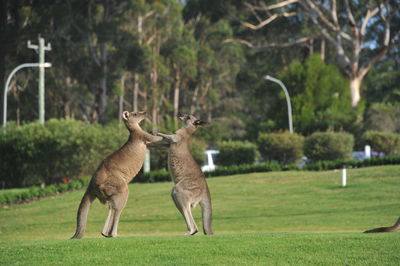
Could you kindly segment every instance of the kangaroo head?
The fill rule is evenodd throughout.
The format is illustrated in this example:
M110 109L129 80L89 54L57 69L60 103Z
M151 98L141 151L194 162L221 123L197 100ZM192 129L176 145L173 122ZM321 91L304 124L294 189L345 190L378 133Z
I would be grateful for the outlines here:
M194 126L197 130L197 127L206 125L208 123L206 122L196 118L194 115L189 114L185 114L179 113L177 116L179 119L185 123L186 127L192 127Z
M127 128L131 130L132 129L134 125L138 125L142 120L146 119L146 112L131 112L125 111L122 113L122 117Z

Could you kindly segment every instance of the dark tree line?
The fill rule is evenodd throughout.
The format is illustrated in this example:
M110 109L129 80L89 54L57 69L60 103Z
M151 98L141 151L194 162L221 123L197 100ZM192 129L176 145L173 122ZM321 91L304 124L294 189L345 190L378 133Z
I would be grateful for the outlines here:
M167 0L140 1L130 0L92 0L88 1L72 0L22 0L18 1L0 0L0 79L3 85L9 72L20 63L36 62L38 56L25 45L29 39L35 43L39 35L52 44L52 51L46 53L46 60L54 66L46 70L46 118L71 118L104 124L118 119L122 110L146 110L151 118L151 127L172 130L177 126L176 115L179 111L195 113L214 122L205 135L227 139L256 138L260 131L285 130L287 126L284 97L279 87L261 78L267 74L283 79L292 95L295 114L295 130L305 135L317 130L344 130L356 133L372 125L367 111L375 104L399 104L399 38L400 26L399 1L334 1L302 1L288 0L284 1L194 0L185 1ZM9 120L25 123L37 120L37 69L27 69L18 73L13 80L9 96Z

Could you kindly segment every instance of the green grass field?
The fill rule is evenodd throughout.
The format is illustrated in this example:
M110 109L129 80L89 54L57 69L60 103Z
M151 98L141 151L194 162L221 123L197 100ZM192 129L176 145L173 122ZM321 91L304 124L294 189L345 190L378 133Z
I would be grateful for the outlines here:
M68 240L74 234L76 210L84 191L76 191L30 203L0 209L0 265L20 264L27 265L67 264L72 265L96 264L167 265L225 265L229 264L250 265L288 264L355 265L400 265L400 233L378 234L360 234L364 230L393 224L400 215L400 165L347 170L348 187L341 189L341 171L309 172L296 171L248 174L207 179L213 199L214 217L213 224L215 236L204 236L200 233L192 237L182 236L186 228L184 222L170 198L172 183L140 184L130 185L130 198L122 215L119 227L119 239L104 239L99 235L108 211L107 207L95 201L90 211L85 238L81 240ZM200 228L200 208L198 206L193 213Z

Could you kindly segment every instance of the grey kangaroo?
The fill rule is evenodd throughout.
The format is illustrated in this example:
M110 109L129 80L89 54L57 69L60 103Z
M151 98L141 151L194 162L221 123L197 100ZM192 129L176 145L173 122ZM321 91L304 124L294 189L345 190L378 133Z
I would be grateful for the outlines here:
M146 112L132 112L124 111L122 117L125 124L130 133L128 140L121 148L113 153L103 160L95 172L82 199L78 209L77 218L77 226L76 231L72 238L82 238L85 230L89 209L92 202L97 198L104 205L107 201L109 205L109 213L101 233L106 237L116 237L120 215L127 201L129 192L128 185L142 167L144 160L146 148L146 144L162 140L162 137L152 135L142 130L139 124L146 116Z
M189 142L193 133L201 126L207 123L189 114L178 114L178 118L185 123L184 127L176 131L174 135L169 135L158 133L158 135L162 137L169 143L168 166L170 174L175 184L172 190L172 197L176 206L184 218L187 226L187 230L186 235L193 235L198 232L198 228L192 216L191 208L195 206L199 203L202 209L202 217L204 234L213 234L212 229L212 209L210 193L203 173L189 151Z
M400 219L399 217L397 221L393 226L385 227L381 227L365 231L364 233L373 233L390 232L394 232L400 229Z

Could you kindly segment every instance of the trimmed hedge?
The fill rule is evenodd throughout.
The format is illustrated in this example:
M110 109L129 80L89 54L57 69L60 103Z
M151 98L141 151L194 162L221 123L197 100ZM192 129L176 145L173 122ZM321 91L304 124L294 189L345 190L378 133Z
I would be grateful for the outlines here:
M164 182L171 181L171 179L170 175L168 171L164 169L160 169L162 170L149 171L151 172L144 173L140 173L131 181L134 183L147 183Z
M259 150L264 158L269 161L276 161L283 164L293 163L300 159L303 155L303 136L296 134L292 134L288 132L282 133L261 133L259 134L257 142Z
M295 165L282 166L273 162L268 162L263 164L239 165L220 167L213 171L204 173L206 177L213 177L248 173L263 172L289 170L309 170L318 171L335 169L339 169L344 167L351 168L357 168L370 166L387 165L400 164L400 156L387 156L383 157L375 157L370 159L366 159L362 161L354 160L319 161L308 165L301 169ZM36 187L32 187L27 191L19 193L12 192L0 193L0 204L8 204L16 202L21 202L28 201L33 199L55 194L69 190L78 189L88 184L91 178L89 178L70 181L68 184L61 184L57 186L52 185L44 188ZM147 183L171 181L168 171L164 170L160 170L142 174L141 174L134 179L134 182L143 183Z
M219 152L216 164L223 166L234 165L249 164L253 164L258 160L259 154L256 144L248 142L234 141L224 141L217 144Z
M46 196L49 196L69 191L76 190L88 185L90 178L86 178L82 179L78 179L72 180L64 185L64 183L57 185L51 185L44 187L39 187L35 186L31 187L27 190L20 193L16 192L8 192L0 193L0 204L7 204L23 202L27 202L35 199L39 199Z
M370 159L358 160L346 160L324 161L320 161L304 166L303 169L304 170L320 171L325 170L339 169L344 167L349 168L358 168L371 166L388 165L393 165L400 164L400 156L385 156L383 157L374 157Z
M389 132L369 131L368 131L363 134L362 139L364 143L370 145L373 151L383 152L386 155L400 155L400 134L396 133Z
M0 183L4 188L27 187L34 185L45 184L49 185L60 183L65 178L93 173L96 168L102 159L120 147L128 139L128 132L124 126L103 126L95 124L86 124L80 121L72 120L60 120L52 119L42 125L37 122L9 128L6 135L0 134Z
M352 134L341 132L316 132L306 138L304 144L304 154L310 159L314 161L335 160L345 160L350 158L353 149L354 143L354 138Z
M239 165L223 166L217 167L214 171L206 172L204 173L206 177L214 177L227 175L231 175L249 173L262 172L279 171L284 169L277 163L273 162L265 162L267 163L259 164L243 164Z

